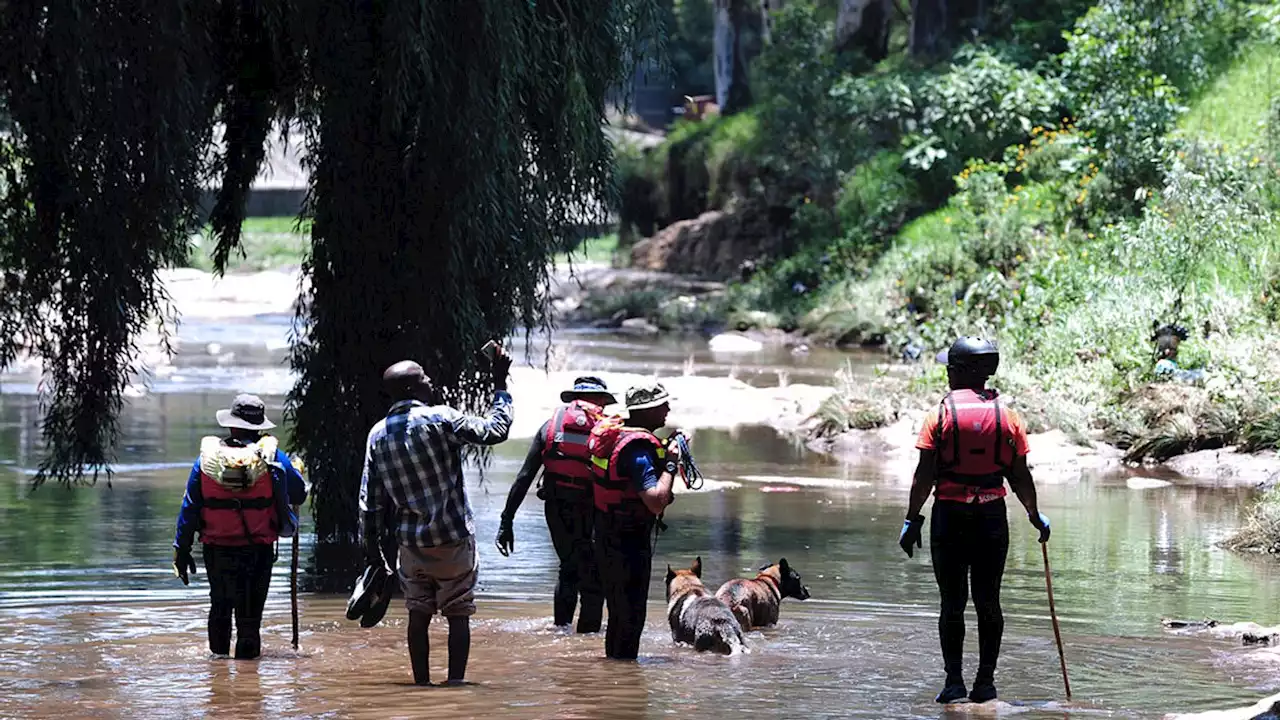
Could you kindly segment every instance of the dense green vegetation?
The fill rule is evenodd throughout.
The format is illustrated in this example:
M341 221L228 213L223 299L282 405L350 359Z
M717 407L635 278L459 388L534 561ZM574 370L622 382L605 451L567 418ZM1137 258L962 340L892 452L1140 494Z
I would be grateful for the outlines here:
M622 164L624 244L649 229L712 209L786 214L783 248L748 281L734 284L726 317L734 324L771 323L834 342L883 345L892 352L931 352L961 333L995 336L1007 358L997 383L1018 395L1037 427L1060 427L1079 439L1102 433L1138 460L1228 444L1275 448L1280 394L1276 334L1280 239L1275 215L1280 199L1280 52L1276 51L1277 7L1271 3L1105 0L1097 3L1041 2L1037 15L990 28L933 65L899 52L872 67L851 67L832 51L832 26L815 3L791 2L776 19L772 43L755 63L756 105L739 115L677 125L664 146ZM845 407L826 407L828 432L892 416L894 410L867 413L869 397L919 401L942 380L935 368L924 380L887 396L882 388L847 388ZM1191 330L1176 359L1180 368L1207 371L1197 383L1156 383L1153 326L1177 322Z

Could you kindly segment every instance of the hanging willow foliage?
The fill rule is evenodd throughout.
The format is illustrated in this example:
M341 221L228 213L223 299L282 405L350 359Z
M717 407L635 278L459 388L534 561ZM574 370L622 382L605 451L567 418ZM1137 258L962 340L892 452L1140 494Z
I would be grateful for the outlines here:
M211 44L207 39L212 17L201 16L205 4L138 0L65 0L45 3L7 3L0 25L0 95L12 122L0 155L0 266L4 270L0 320L0 361L10 363L20 351L33 351L46 363L43 430L49 449L37 477L76 480L110 466L117 436L123 388L129 383L137 334L166 312L166 297L156 281L159 269L184 262L211 131Z
M601 130L606 92L629 79L628 52L636 33L650 30L657 10L650 2L602 2L598 0L438 0L428 3L387 2L370 11L343 4L306 18L303 45L327 51L308 54L309 86L301 96L300 118L307 131L311 173L312 254L304 270L311 278L291 359L300 379L288 401L297 441L305 451L318 489L315 501L318 542L353 548L365 431L384 414L389 402L380 389L380 371L400 359L418 359L446 393L447 402L479 410L492 391L476 350L488 339L547 324L547 260L568 248L575 227L600 222L613 200L612 153Z
M0 2L0 107L7 107L17 130L0 145L0 257L5 291L0 303L0 363L28 346L45 358L52 382L44 433L51 451L41 470L60 479L76 478L83 467L109 465L135 335L165 307L156 271L184 260L202 178L216 175L222 184L211 217L219 270L239 247L245 199L264 158L264 143L276 122L297 122L304 132L311 182L306 211L312 218L312 249L303 269L309 283L295 325L291 362L299 377L286 408L310 470L319 546L355 547L356 503L366 430L387 410L379 375L388 364L408 357L422 362L452 404L479 411L492 392L476 351L487 339L548 325L547 260L569 248L577 227L601 223L614 198L612 150L601 129L607 92L628 84L641 45L660 38L658 0L385 0L310 2L278 0L181 1L69 0L41 4ZM225 125L223 149L208 155L214 122ZM342 570L350 560L339 553L331 566Z

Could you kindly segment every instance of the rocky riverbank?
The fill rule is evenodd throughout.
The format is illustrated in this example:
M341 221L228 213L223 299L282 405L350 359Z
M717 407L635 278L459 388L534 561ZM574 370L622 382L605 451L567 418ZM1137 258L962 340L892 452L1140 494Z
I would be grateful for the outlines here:
M908 484L915 464L914 441L924 413L919 407L895 408L890 422L869 430L853 429L823 437L815 431L819 406L835 392L832 384L785 384L779 387L755 387L732 377L709 377L685 374L661 378L675 397L670 424L691 430L763 425L803 439L811 449L852 465L873 465ZM168 270L162 278L180 320L242 319L265 315L292 315L302 283L297 268L218 277L196 270ZM590 298L634 292L662 293L668 297L705 297L721 290L717 285L647 271L617 270L597 265L578 266L572 278L565 268L555 275L553 294L562 325L580 319ZM1134 488L1153 489L1173 484L1256 486L1274 477L1280 463L1275 453L1243 454L1230 447L1181 455L1166 462L1158 478L1135 478ZM1058 429L1032 434L1030 462L1039 483L1076 482L1083 474L1125 470L1121 451L1097 438L1080 445ZM558 400L558 389L569 385L576 373L519 366L513 370L512 387L518 410L513 436L530 437ZM152 369L168 363L157 333L140 342L141 362ZM621 389L650 377L639 374L605 373L609 386ZM791 344L797 341L789 336L746 338L731 335L720 338L741 345L769 342ZM623 332L648 333L654 331L615 313L611 318ZM11 374L37 367L30 359L9 370ZM880 374L890 373L893 365L885 365Z

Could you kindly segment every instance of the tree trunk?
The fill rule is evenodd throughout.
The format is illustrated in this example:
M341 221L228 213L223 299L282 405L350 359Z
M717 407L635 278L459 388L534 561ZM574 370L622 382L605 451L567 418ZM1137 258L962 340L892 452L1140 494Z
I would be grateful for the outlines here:
M771 35L773 24L773 13L779 11L785 7L786 0L760 0L761 20L761 34L762 40L766 43L771 41Z
M716 103L723 109L728 103L729 91L734 79L736 48L736 36L734 24L732 20L732 0L715 0L714 16L713 50Z
M893 0L841 0L837 14L835 48L838 53L859 52L872 62L877 62L887 57L891 14Z
M714 64L716 83L716 98L722 114L732 114L750 105L751 97L747 74L748 61L746 48L751 22L747 8L748 0L715 0L714 50Z
M923 59L933 59L939 57L949 49L948 30L948 0L912 0L912 17L909 38L909 50L912 57Z

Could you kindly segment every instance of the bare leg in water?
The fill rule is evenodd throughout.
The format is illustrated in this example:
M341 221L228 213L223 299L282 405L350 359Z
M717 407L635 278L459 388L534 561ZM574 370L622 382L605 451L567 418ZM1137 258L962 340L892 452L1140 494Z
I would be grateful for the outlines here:
M407 634L407 638L414 680L417 685L430 685L428 628L430 623L431 616L424 612L410 612ZM449 669L447 683L453 685L463 683L469 658L470 639L469 616L452 616L447 618L449 626L448 643L448 657Z

